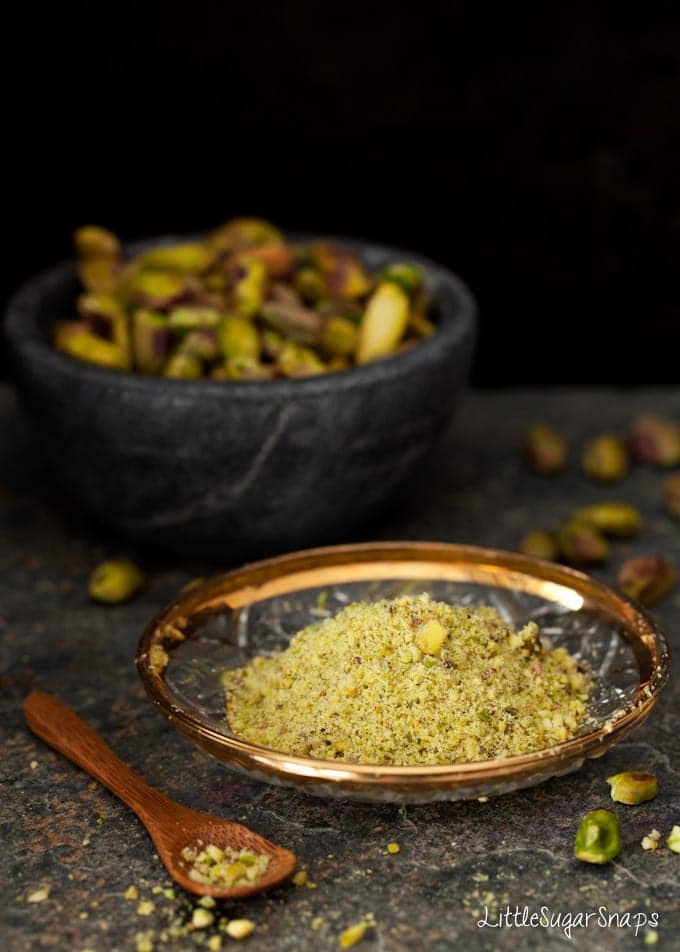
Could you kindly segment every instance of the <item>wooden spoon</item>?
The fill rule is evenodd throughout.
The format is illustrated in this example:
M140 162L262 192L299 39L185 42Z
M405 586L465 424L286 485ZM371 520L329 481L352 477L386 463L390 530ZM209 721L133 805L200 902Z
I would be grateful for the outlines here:
M38 691L30 694L23 703L24 717L31 730L47 743L93 776L128 805L137 815L147 829L170 876L183 888L194 893L222 899L246 897L277 885L291 874L297 862L293 853L270 842L242 825L191 810L171 800L150 786L119 759L94 731L83 722L73 711L52 695ZM257 854L268 854L270 860L264 875L253 884L230 887L195 882L188 877L189 866L179 854L184 847L197 845L200 840L205 845L214 844L222 848L228 846L236 850L247 849Z

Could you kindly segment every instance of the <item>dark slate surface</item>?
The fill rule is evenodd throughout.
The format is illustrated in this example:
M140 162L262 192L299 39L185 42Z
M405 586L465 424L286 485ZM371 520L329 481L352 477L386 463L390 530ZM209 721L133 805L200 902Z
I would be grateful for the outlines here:
M254 919L258 929L243 947L266 950L336 949L340 931L370 912L378 923L358 948L395 950L467 948L562 948L567 941L560 929L478 928L486 904L491 922L506 905L565 916L606 908L622 925L602 929L593 915L587 932L575 929L578 948L631 949L643 948L645 932L625 927L626 914L659 915L659 949L680 947L680 855L642 852L640 838L655 826L665 835L680 818L680 713L675 679L646 726L624 743L573 776L491 801L400 808L318 800L244 780L184 741L151 709L132 666L138 634L148 617L204 566L145 552L135 553L150 575L149 589L128 605L109 609L92 605L86 595L86 577L98 559L131 551L64 504L51 488L50 473L36 461L10 391L0 388L0 673L2 722L0 815L4 893L0 929L2 949L136 949L138 935L151 931L158 945L170 918L187 921L193 902L183 895L173 901L152 894L153 886L168 883L149 840L136 818L108 792L32 736L22 723L19 702L33 687L53 691L89 721L122 757L160 789L190 806L242 821L296 851L317 889L284 887L248 902L225 905L223 915ZM551 524L575 506L610 497L628 499L643 508L646 528L638 540L617 546L610 565L599 574L610 581L617 565L629 552L661 552L680 560L680 526L665 515L660 495L661 473L638 468L614 491L587 483L574 464L557 480L544 480L525 471L516 448L526 425L538 417L557 423L576 441L604 428L622 429L635 411L651 408L680 416L680 391L627 392L579 391L473 393L454 429L424 468L424 479L409 508L393 515L380 531L381 538L426 538L513 547L525 528ZM618 770L638 768L657 773L661 793L655 801L633 808L620 807L625 848L616 861L601 869L571 859L574 831L585 811L610 804L605 777ZM678 652L680 641L676 624L680 589L657 609ZM132 883L157 905L151 917L140 917L123 894ZM167 949L204 948L209 931L168 941ZM29 905L24 898L39 886L50 886L49 899ZM402 845L398 856L387 856L386 844L394 840Z

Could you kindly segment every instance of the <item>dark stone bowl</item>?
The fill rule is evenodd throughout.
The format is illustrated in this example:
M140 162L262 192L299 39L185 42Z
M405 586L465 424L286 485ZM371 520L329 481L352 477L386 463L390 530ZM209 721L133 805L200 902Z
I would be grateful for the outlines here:
M64 356L51 348L47 329L56 320L72 315L77 283L74 264L64 264L29 281L9 302L5 328L16 387L55 477L86 511L132 540L190 555L235 561L348 538L395 500L442 431L466 384L473 351L476 307L470 292L454 274L412 253L341 239L357 251L370 269L404 258L421 261L436 302L437 333L402 354L358 368L314 378L257 382L180 381L105 370Z

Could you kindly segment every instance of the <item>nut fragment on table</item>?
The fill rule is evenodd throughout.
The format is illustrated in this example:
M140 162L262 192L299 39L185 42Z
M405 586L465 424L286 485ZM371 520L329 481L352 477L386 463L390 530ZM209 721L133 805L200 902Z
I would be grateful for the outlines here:
M582 819L575 838L574 853L575 857L582 861L595 864L605 864L617 856L621 850L622 846L619 821L617 817L613 812L601 809L597 809L586 814Z
M619 773L606 779L611 788L611 800L629 805L636 805L642 802L653 799L657 796L658 788L656 777L650 773L639 771L632 771Z

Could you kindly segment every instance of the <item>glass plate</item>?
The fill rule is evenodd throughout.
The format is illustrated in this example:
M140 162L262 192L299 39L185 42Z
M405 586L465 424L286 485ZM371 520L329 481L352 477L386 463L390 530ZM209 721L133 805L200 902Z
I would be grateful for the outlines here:
M306 551L267 560L224 574L188 591L153 620L141 636L136 665L148 694L161 712L182 734L231 766L266 782L292 785L313 795L408 803L472 798L500 794L535 784L579 768L587 758L598 757L647 718L668 678L671 660L666 639L652 618L628 598L576 570L513 553L440 543L363 543ZM458 605L492 604L515 627L536 619L544 638L587 664L595 679L586 720L575 737L557 745L513 757L451 765L385 766L313 759L276 751L239 739L229 731L220 674L226 668L243 666L253 655L283 647L298 630L359 599L371 600L421 592ZM169 662L160 664L151 647L162 644Z

